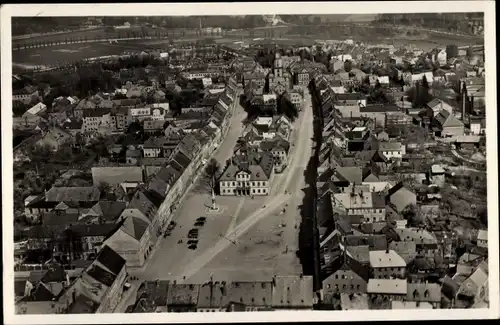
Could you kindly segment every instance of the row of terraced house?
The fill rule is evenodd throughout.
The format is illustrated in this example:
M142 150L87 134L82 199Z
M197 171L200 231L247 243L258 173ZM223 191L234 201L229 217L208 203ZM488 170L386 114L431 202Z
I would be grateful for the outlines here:
M174 211L191 184L196 174L200 172L205 162L223 139L227 129L237 86L231 78L224 91L220 92L211 112L211 116L189 132L182 131L182 127L174 127L176 120L149 143L138 143L126 150L143 152L137 164L111 164L101 163L92 167L93 186L80 187L54 186L44 193L27 197L25 204L25 211L27 216L40 224L17 231L16 258L20 267L16 277L17 312L26 314L47 313L112 312L116 307L122 294L131 286L127 283L127 268L141 268L152 252L157 241L168 224ZM42 273L66 264L65 270L59 271L56 279L38 277L34 279L32 274L40 271L20 270L27 267L34 263L33 267L42 269ZM32 255L36 252L41 252L50 247L50 260L39 263ZM107 199L102 183L108 184L114 188L115 200ZM164 139L175 136L174 147L163 148ZM102 120L104 115L110 116L109 112L96 114L103 108L96 108L89 111ZM164 110L157 107L139 108L155 116L155 112ZM72 178L69 171L61 177ZM162 152L152 157L148 152ZM43 255L37 260L44 260Z

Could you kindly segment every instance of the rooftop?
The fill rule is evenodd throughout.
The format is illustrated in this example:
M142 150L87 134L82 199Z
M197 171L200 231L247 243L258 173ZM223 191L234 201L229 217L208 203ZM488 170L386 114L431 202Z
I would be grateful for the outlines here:
M406 267L406 263L402 257L394 250L376 250L369 252L370 266L373 268L402 267Z
M370 294L390 294L407 295L407 280L403 279L369 279L367 287L367 292Z
M274 307L307 307L312 308L313 302L313 280L312 276L276 276L274 281L275 285L273 291L273 297L272 299Z

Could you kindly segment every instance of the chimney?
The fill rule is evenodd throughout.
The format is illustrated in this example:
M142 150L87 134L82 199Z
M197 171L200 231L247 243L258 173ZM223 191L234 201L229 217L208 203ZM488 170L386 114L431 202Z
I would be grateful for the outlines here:
M466 94L463 90L462 95L463 93L462 104L462 120L465 124L465 116L466 110L467 98Z

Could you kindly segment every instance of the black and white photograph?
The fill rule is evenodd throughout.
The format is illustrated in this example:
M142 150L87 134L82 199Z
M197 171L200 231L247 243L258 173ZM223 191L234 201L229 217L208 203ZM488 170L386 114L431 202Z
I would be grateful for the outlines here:
M226 322L238 319L278 321L321 320L492 318L498 318L498 186L495 27L493 1L427 1L423 7L412 2L334 3L208 3L198 4L14 5L2 7L2 173L4 288L4 313L11 324L138 322Z

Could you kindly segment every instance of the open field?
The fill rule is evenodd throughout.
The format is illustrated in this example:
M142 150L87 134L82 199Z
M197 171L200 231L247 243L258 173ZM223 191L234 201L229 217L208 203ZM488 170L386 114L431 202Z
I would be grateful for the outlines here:
M69 62L73 62L84 59L94 57L112 55L117 55L121 54L125 51L136 51L145 49L145 45L135 42L128 42L123 44L95 43L58 45L51 47L28 49L17 51L13 51L13 63L27 64L32 65L55 65L59 63Z
M88 30L83 30L72 32L57 34L37 36L33 38L23 39L17 39L12 41L12 47L21 46L35 42L52 42L63 41L71 39L86 39L111 38L123 38L132 37L132 34L136 33L137 35L145 33L153 38L159 34L172 36L172 38L178 38L182 32L180 29L176 30L160 28L157 28L133 26L134 27L120 29L116 29L112 31L107 31L103 28ZM184 30L185 35L195 35L195 30Z
M397 47L406 45L410 42L423 50L429 50L437 46L445 46L449 44L455 44L459 46L485 43L481 38L462 38L452 35L432 34L420 35L417 40L403 34L390 38L378 37L368 35L348 35L340 31L334 35L315 32L298 35L292 34L291 26L261 29L228 31L224 36L213 37L216 43L229 45L237 41L243 41L247 43L252 43L254 39L258 38L271 41L282 46L311 46L316 40L325 39L344 39L349 38L368 43L383 43L392 44ZM169 30L169 38L155 39L129 40L120 41L116 44L102 42L60 45L29 49L13 50L13 63L28 65L53 65L65 62L71 62L91 57L122 54L127 51L138 51L167 46L171 42L191 42L208 37L202 36L196 36L194 30L186 30L184 36L180 36L180 31ZM104 29L81 31L63 34L41 36L34 39L13 41L13 48L26 43L50 41L63 41L73 38L81 38L94 39L100 37L107 38L130 37L134 33L141 33L141 28L134 28L119 30L112 32L104 32ZM145 29L151 37L160 34L165 34L168 30L147 28ZM173 31L176 36L171 36Z

